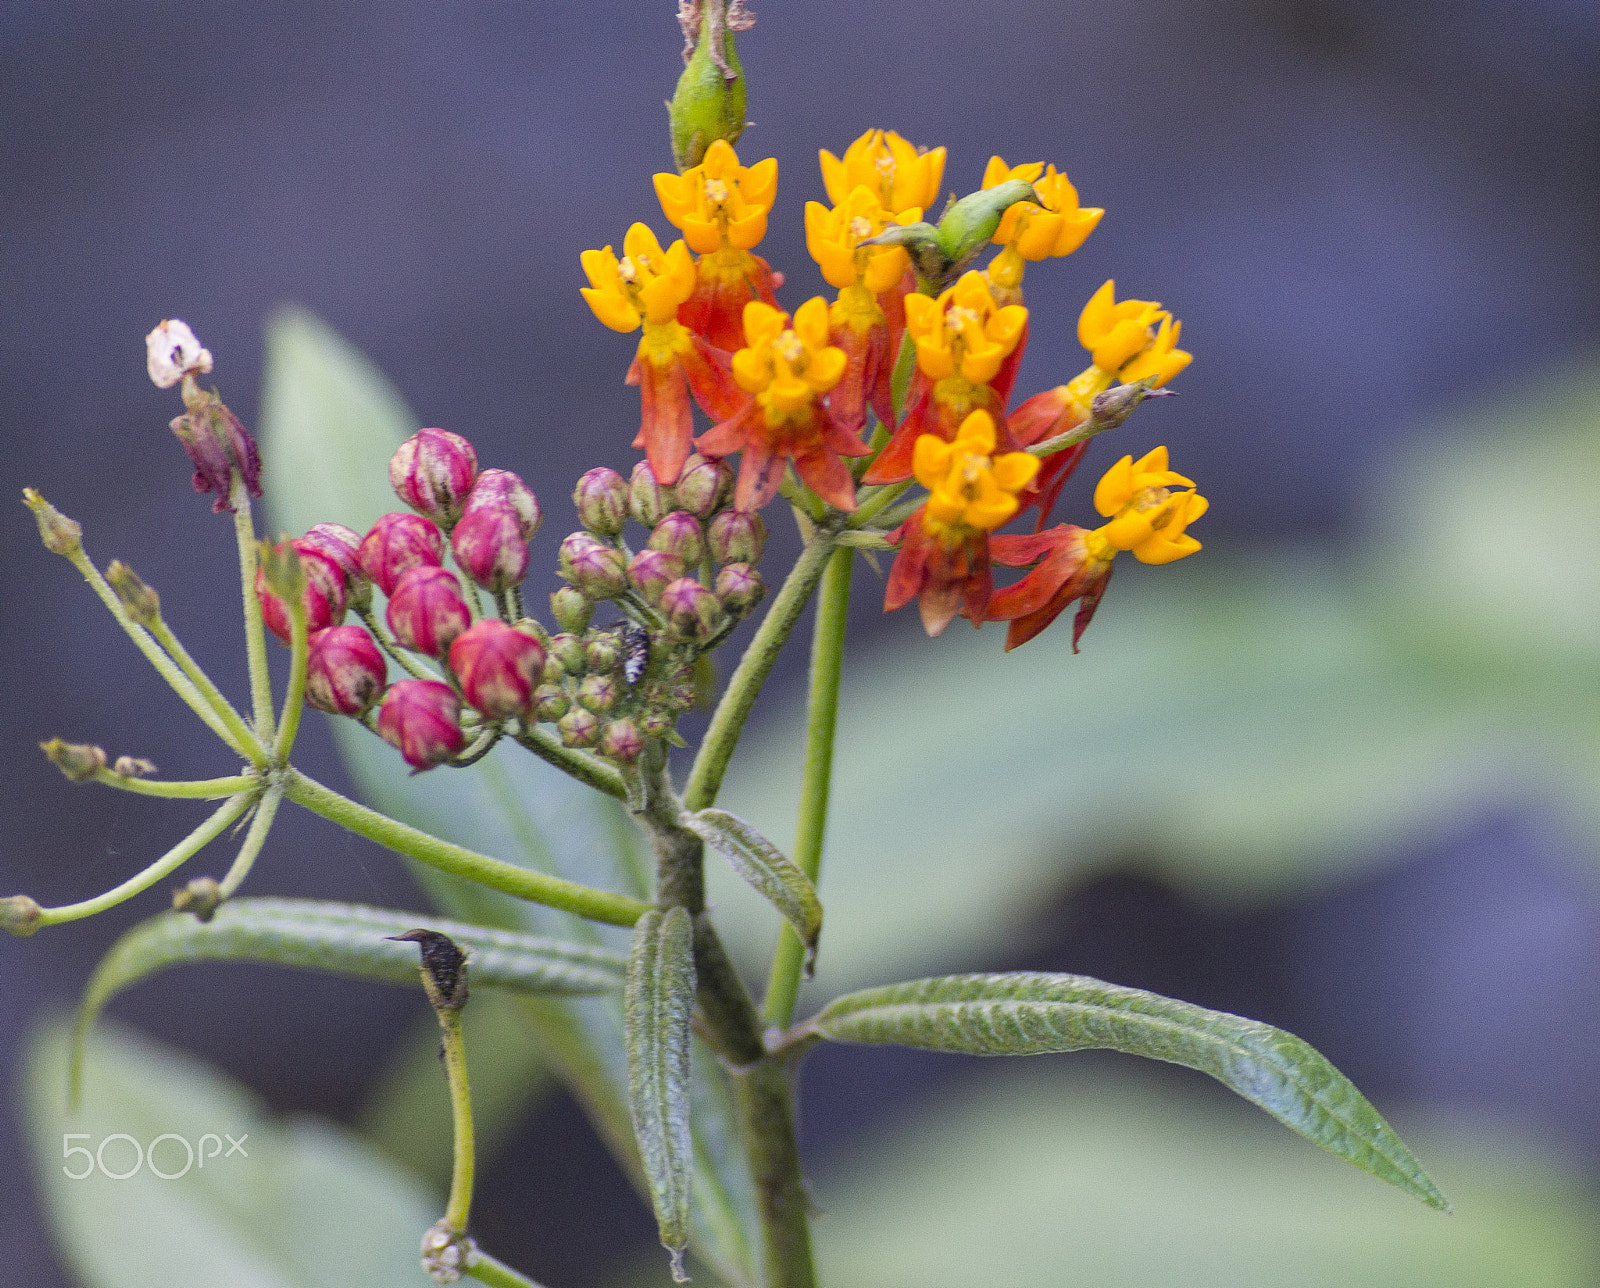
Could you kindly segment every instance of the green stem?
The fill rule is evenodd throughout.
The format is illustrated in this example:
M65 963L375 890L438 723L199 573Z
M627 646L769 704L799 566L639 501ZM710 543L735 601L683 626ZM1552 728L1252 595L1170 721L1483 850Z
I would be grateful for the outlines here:
M171 657L233 734L230 745L258 765L264 765L267 759L266 752L243 718L195 661L162 618L158 616L149 628L154 638Z
M307 624L303 596L298 603L290 605L291 619L291 656L290 673L274 749L275 759L279 764L287 762L295 741L304 708L304 695L307 677L308 657Z
M695 812L713 805L730 760L748 716L783 647L828 564L835 547L832 538L819 534L802 551L731 677L695 759L684 794L685 807Z
M1024 449L1031 454L1040 457L1047 457L1078 445L1099 434L1120 426L1143 401L1152 396L1165 395L1173 391L1152 389L1147 379L1119 386L1096 397L1094 403L1100 410L1092 412L1089 418L1072 430L1034 444ZM1109 395L1123 395L1111 401L1110 406L1105 405Z
M853 558L851 549L839 549L830 558L819 589L810 666L807 737L799 814L793 859L814 883L820 871L826 827ZM764 1019L769 1026L786 1028L792 1018L806 951L793 929L784 923L772 962L764 1006Z
M440 680L438 672L427 669L421 666L391 638L370 607L358 613L363 622L386 653L414 678L429 680Z
M251 869L265 842L284 794L283 784L281 780L273 783L264 793L239 851L219 887L219 896L224 899L231 897L241 885Z
M73 904L41 910L38 925L42 927L71 921L91 916L115 906L140 893L178 868L243 814L255 797L254 792L245 792L231 798L188 836L154 863L118 886L92 899Z
M448 1079L452 1107L454 1156L451 1185L443 1222L459 1234L467 1229L473 1191L475 1166L474 1133L467 1065L461 1025L461 1009L440 1007L436 1012L441 1030L443 1057Z
M255 586L257 562L256 541L248 491L241 475L235 470L230 499L233 506L239 556L248 663L256 734L263 744L270 744L274 737L274 717L271 685L261 607Z
M525 1276L478 1248L471 1256L466 1267L467 1274L495 1288L543 1288L537 1282Z
M815 1278L809 1227L809 1199L804 1186L794 1128L795 1116L790 1082L792 1070L789 1064L766 1060L730 1074L741 1135L745 1143L759 1205L763 1237L762 1250L765 1288L814 1288Z
M94 775L94 780L105 785L137 794L172 799L220 799L259 788L260 779L252 775L242 775L203 780L178 781L152 780L121 776L101 767Z
M913 486L914 480L907 480L902 482L883 486L871 490L871 494L858 508L851 518L849 527L859 529L866 525Z
M518 743L552 765L580 781L606 794L622 800L627 799L627 787L624 777L615 767L588 753L564 746L557 737L531 723L524 723L515 738Z
M631 927L649 905L625 895L599 890L501 861L429 835L342 796L292 768L285 777L288 798L348 830L441 870L515 896L609 924Z
M927 502L927 495L920 495L895 506L881 516L880 530L890 531L911 517L919 507Z

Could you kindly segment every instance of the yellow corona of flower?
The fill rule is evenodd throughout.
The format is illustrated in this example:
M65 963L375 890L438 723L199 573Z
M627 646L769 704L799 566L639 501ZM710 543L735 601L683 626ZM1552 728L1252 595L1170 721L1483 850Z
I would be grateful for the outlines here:
M1149 378L1158 388L1190 363L1191 355L1175 348L1181 327L1157 302L1134 300L1114 301L1114 282L1108 280L1091 298L1080 315L1078 330L1081 345L1090 351L1095 365L1105 372L1119 372L1126 381ZM1159 322L1160 330L1153 335L1149 328Z
M1022 338L1028 315L1026 307L1018 305L998 307L982 274L971 270L936 299L918 293L905 296L906 327L915 342L920 370L933 381L941 380L958 372L975 386L991 381Z
M701 163L680 175L658 172L654 177L655 190L666 218L683 233L691 249L704 255L726 248L749 250L758 244L766 233L768 213L776 197L778 170L776 158L769 158L748 167L742 166L733 147L721 138L710 145Z
M653 231L642 223L633 223L624 237L624 256L619 260L609 245L600 250L582 251L581 264L591 285L580 292L602 324L621 332L630 332L642 324L659 325L674 322L679 305L692 294L696 281L695 265L682 239L663 251Z
M1009 167L1000 156L992 156L985 172L982 187L986 190L1012 179L1022 179L1032 184L1041 202L1025 201L1014 204L1004 214L992 240L1005 248L987 270L996 285L1009 289L1021 284L1024 262L1068 255L1078 249L1097 225L1105 212L1099 208L1080 208L1076 189L1064 174L1039 162Z
M1148 379L1153 387L1161 387L1192 362L1192 355L1175 347L1180 337L1181 323L1168 316L1163 318L1155 338L1145 350L1122 368L1119 374L1125 382Z
M1186 527L1206 512L1209 502L1195 491L1193 481L1170 470L1167 447L1157 447L1136 462L1126 455L1108 470L1096 487L1093 501L1097 511L1111 522L1085 535L1085 546L1090 558L1108 562L1117 551L1130 550L1140 562L1156 565L1169 563L1201 550L1201 544L1185 532ZM1174 484L1190 490L1173 493Z
M891 223L905 225L920 221L923 209L914 206L896 214L888 213L870 189L858 185L832 210L815 201L805 204L806 247L830 285L843 290L859 285L876 295L889 291L899 283L910 261L904 246L860 246L862 240L876 235Z
M1017 494L1035 479L1041 464L1037 457L1020 451L995 457L996 431L992 417L985 411L975 411L963 421L953 442L947 442L932 434L923 434L915 444L913 470L916 480L930 491L925 518L938 529L992 531L1009 521L1020 509Z
M765 410L767 423L773 426L785 420L809 415L817 399L835 387L845 372L846 356L842 350L829 344L830 329L827 303L818 296L797 308L790 328L789 315L755 300L744 306L744 327L748 346L733 354L732 372L740 387L755 397Z
M926 210L937 201L947 152L944 146L923 152L894 132L876 129L865 132L848 147L842 160L825 149L819 153L825 188L836 207L845 204L854 188L866 187L889 213L896 216L911 209Z

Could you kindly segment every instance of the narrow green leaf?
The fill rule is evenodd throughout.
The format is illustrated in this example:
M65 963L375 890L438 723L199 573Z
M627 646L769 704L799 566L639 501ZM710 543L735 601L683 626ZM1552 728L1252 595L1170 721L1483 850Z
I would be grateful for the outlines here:
M748 823L725 810L708 809L685 815L684 824L728 859L737 873L772 903L792 926L806 948L806 974L811 976L822 926L823 909L813 882L804 871Z
M683 908L675 907L664 912L653 909L642 917L635 929L625 992L630 1112L663 1243L670 1254L674 1280L687 1281L682 1259L688 1241L694 1144L690 1130L690 1026L696 985L691 918Z
M983 1055L1021 1055L1106 1048L1204 1071L1323 1148L1439 1209L1448 1210L1446 1200L1405 1145L1353 1084L1307 1042L1272 1026L1135 989L1074 975L1020 972L1007 974L953 976L912 981L848 994L835 1000L809 1023L816 1033L837 1041L894 1044Z

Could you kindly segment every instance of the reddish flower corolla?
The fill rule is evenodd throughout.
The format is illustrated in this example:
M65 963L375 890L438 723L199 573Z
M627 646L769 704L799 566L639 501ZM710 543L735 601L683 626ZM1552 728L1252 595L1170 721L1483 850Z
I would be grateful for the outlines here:
M478 474L477 456L472 444L464 437L439 428L424 428L403 443L392 456L388 470L390 484L402 501L448 530L456 521Z
M449 666L460 682L466 701L490 720L501 720L514 716L528 716L532 711L534 693L547 657L539 640L496 619L484 618L454 639L449 650Z
M369 633L358 625L343 625L321 630L309 640L306 691L307 704L323 711L344 716L359 716L369 709L385 691L386 659Z
M377 720L378 733L399 751L404 760L419 773L449 759L463 748L465 737L459 725L460 705L455 692L444 682L408 678L393 684L385 695Z
M304 606L308 636L338 624L346 613L345 577L337 564L303 539L296 539L290 543L298 556L305 576L305 588L302 600ZM292 626L289 606L269 587L265 570L258 564L254 587L261 604L264 624L286 645L292 642Z
M434 657L442 656L453 640L471 625L471 613L460 592L460 583L454 574L440 567L420 565L405 573L396 584L389 600L386 616L395 638L406 648Z
M678 320L679 308L695 290L696 269L682 240L663 251L653 232L643 223L633 223L624 239L624 256L619 260L610 247L582 252L581 261L591 285L581 292L601 323L623 333L642 327L641 340L625 381L641 390L641 427L632 445L645 451L656 477L664 484L675 482L689 451L694 429L690 394L715 421L734 415L744 398L727 370L727 356Z
M677 311L678 320L718 348L728 352L741 346L743 308L754 299L777 308L774 289L781 281L763 258L750 252L763 239L777 187L778 162L772 157L748 167L742 166L732 145L719 138L708 147L701 163L680 175L660 172L654 176L655 191L667 220L682 231L689 248L697 252L694 289Z
M843 378L847 360L843 351L829 344L828 305L817 296L797 309L791 328L788 314L755 301L744 309L747 346L733 356L733 374L750 397L740 414L711 428L696 444L701 453L720 457L738 451L743 454L734 495L735 508L746 512L760 509L777 494L787 460L792 460L799 478L827 503L842 511L855 509L853 478L841 457L867 455L870 449L836 420L822 399Z
M892 612L916 597L924 626L929 636L938 636L959 612L980 626L988 608L993 585L989 562L989 533L1010 520L1019 510L1018 494L1028 487L1039 469L1038 459L1026 453L995 454L997 437L994 421L986 411L974 411L962 423L953 443L927 433L917 441L913 466L917 481L929 489L929 497L890 538L901 545L890 574L883 607Z
M1048 627L1072 601L1079 601L1072 636L1074 653L1105 592L1118 551L1130 550L1140 562L1155 565L1173 562L1201 550L1201 544L1185 531L1209 506L1189 479L1168 469L1168 449L1159 446L1136 462L1126 455L1107 472L1095 489L1095 508L1111 521L1092 531L1064 523L1044 532L1021 536L998 536L990 543L994 561L1006 566L1032 568L1018 583L994 594L988 607L987 619L1009 621L1006 651L1022 645ZM1173 492L1174 484L1189 490Z
M501 502L491 502L471 509L462 515L451 534L451 547L457 563L477 585L498 594L521 582L526 574L529 558L528 544L518 514L511 505Z
M417 566L441 566L443 557L444 539L438 527L429 520L418 515L395 511L379 519L360 542L358 558L362 571L386 596L391 595L401 576Z

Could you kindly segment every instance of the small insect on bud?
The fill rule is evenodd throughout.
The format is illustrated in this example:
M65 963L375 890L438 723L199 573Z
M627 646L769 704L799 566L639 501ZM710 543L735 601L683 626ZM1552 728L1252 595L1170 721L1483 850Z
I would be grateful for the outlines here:
M562 686L557 683L542 683L534 691L535 709L538 720L545 722L555 722L567 713L571 706L571 700Z
M24 502L34 514L43 544L51 552L63 555L71 555L81 549L82 528L80 524L63 515L47 502L38 491L32 488L25 488L23 492Z
M664 587L684 574L684 562L674 554L658 550L644 550L635 554L629 562L627 572L629 582L644 600L653 606L658 605Z
M546 679L553 682L567 675L581 675L586 667L586 650L582 641L570 634L563 632L550 637L548 652L560 665L562 669L561 673L552 681L547 673Z
M643 750L643 736L637 723L633 719L624 718L608 722L602 734L598 748L602 755L619 764L630 764L635 761Z
M467 497L478 476L477 455L471 443L460 435L438 428L424 428L400 445L390 460L388 474L391 485L402 502L448 529L459 519Z
M394 588L403 574L417 566L442 566L444 540L439 528L429 520L414 514L392 512L379 519L359 543L358 560L363 573L387 596L393 594Z
M624 680L630 688L638 683L648 668L651 652L650 634L646 628L636 623L629 623L625 628L623 638L623 670Z
M654 529L647 543L648 548L672 554L679 558L686 569L697 567L705 556L706 546L700 521L688 512L680 510L668 513Z
M546 652L538 640L496 619L484 618L456 637L449 649L449 666L459 681L466 701L491 721L532 713L535 687L541 675Z
M654 528L668 509L662 488L647 461L640 461L633 470L629 487L629 512L635 521L648 528Z
M733 471L724 461L693 454L686 461L672 490L673 502L677 509L689 512L704 521L729 500L732 491L734 479Z
M612 676L592 674L585 677L578 687L577 700L582 707L597 714L604 714L614 707L619 695L619 687L617 682Z
M564 539L558 553L561 576L592 600L608 600L621 593L627 586L627 562L621 551L605 544L587 532L576 532Z
M386 659L376 643L364 628L353 624L334 627L318 632L309 641L305 697L308 704L331 715L358 716L367 711L381 696L385 688L387 666Z
M37 930L43 912L37 902L26 894L0 898L0 928L17 937L27 937Z
M362 539L360 535L345 525L325 522L313 526L300 540L307 546L328 558L338 566L344 578L348 608L360 612L365 611L371 601L371 582L360 565L359 551Z
M157 592L146 584L131 568L119 560L113 560L106 570L105 577L132 619L139 624L147 628L154 626L160 619L160 600Z
M724 613L716 596L693 577L683 577L669 584L662 593L661 610L667 615L670 630L680 638L704 640L710 637L724 621Z
M257 567L255 584L265 624L285 645L292 642L291 613L283 595L289 593L287 577L296 581L303 577L302 599L308 636L338 624L346 613L345 578L338 565L300 538L282 547L270 547L279 554L264 557ZM297 562L299 577L294 571Z
M742 619L747 616L759 605L765 594L764 583L759 572L747 564L735 563L724 566L716 577L715 592L719 600L730 615Z
M445 934L420 927L388 938L393 941L418 943L420 949L422 981L431 1005L437 1010L460 1010L468 1001L468 956Z
M157 766L148 759L124 755L117 758L112 767L112 772L120 777L137 779L149 776L157 772Z
M526 574L529 558L527 540L522 534L522 525L517 512L508 504L493 503L478 506L463 514L452 533L451 544L457 563L478 585L498 594L521 582Z
M542 510L535 494L517 474L507 470L489 469L481 473L468 496L462 510L463 516L482 506L499 504L510 506L517 514L524 543L530 541L542 523Z
M582 706L574 706L557 721L557 729L564 745L568 747L581 748L593 747L598 738L601 725L597 716Z
M201 923L209 923L224 899L219 882L209 876L190 880L186 885L175 890L173 894L173 909L178 912L191 912Z
M740 563L752 565L760 561L766 537L766 529L760 514L729 510L716 515L709 525L708 540L714 560L719 564Z
M89 779L105 767L107 760L106 752L98 746L86 744L69 744L57 737L39 744L47 757L71 781L83 781Z
M460 582L454 574L440 567L418 566L405 573L396 584L389 600L386 615L391 631L403 647L434 657L442 656L454 639L471 625L471 613L460 592Z
M562 632L580 633L586 629L593 614L594 604L582 592L571 586L565 586L551 593L550 600L553 615Z
M449 759L461 749L465 740L459 725L459 701L451 688L444 682L408 679L390 686L379 711L378 731L384 739L399 750L404 760L419 772Z
M603 536L616 536L622 532L628 515L629 485L617 472L604 466L590 470L580 477L572 495L580 523L588 531Z

